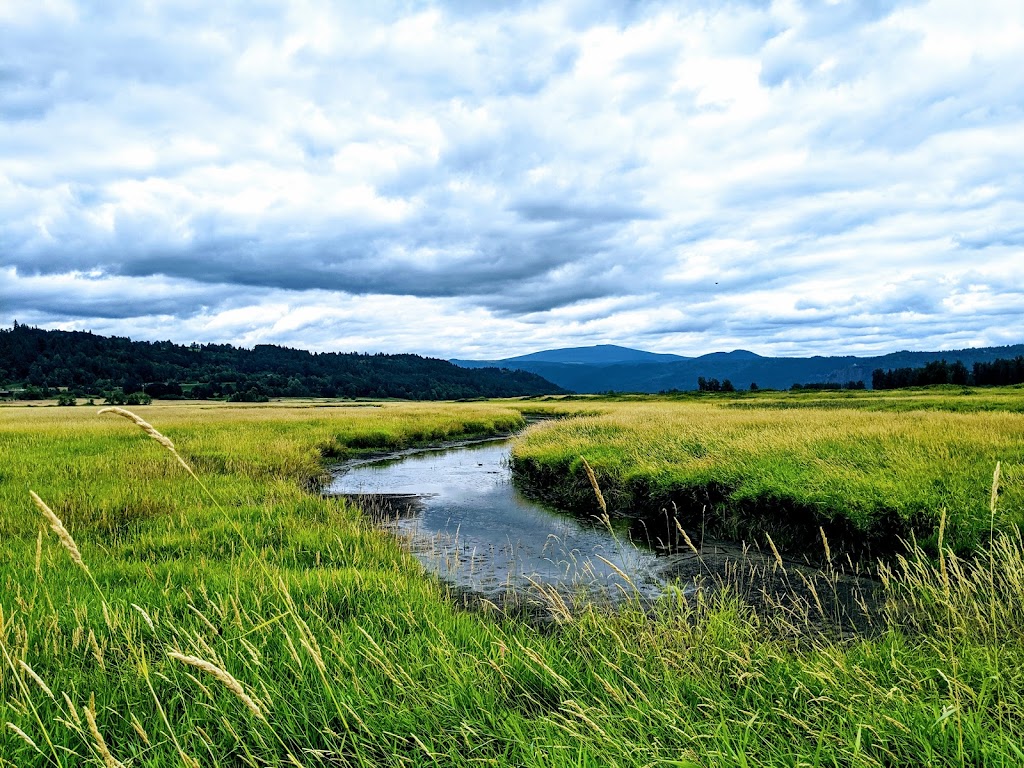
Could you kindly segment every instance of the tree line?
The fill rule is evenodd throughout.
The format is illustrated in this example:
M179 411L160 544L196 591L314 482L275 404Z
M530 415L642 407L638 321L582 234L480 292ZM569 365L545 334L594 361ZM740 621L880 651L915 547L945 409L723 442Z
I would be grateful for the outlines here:
M959 359L951 364L944 360L929 362L925 366L917 368L875 369L872 374L872 388L877 389L893 389L906 387L948 384L968 386L1004 386L1024 383L1024 356L1018 356L1012 359L997 359L990 362L975 362L970 370Z
M735 392L737 387L727 378L720 382L717 378L707 378L700 376L697 381L698 385L698 391L705 392ZM756 389L756 385L753 387Z
M849 381L845 383L833 382L795 383L790 387L790 391L811 390L862 390L866 389L864 381ZM705 392L734 392L738 390L728 378L720 381L716 378L706 378L702 376L698 378L698 391ZM749 387L750 392L764 391L756 382L752 382Z
M0 388L25 399L55 396L58 390L84 397L123 398L196 399L217 398L254 401L275 397L304 397L393 398L428 400L518 396L561 393L565 391L534 373L494 368L464 369L442 360L410 354L316 353L273 345L258 345L251 350L226 344L180 345L167 341L147 342L83 332L49 331L16 323L12 329L0 329Z

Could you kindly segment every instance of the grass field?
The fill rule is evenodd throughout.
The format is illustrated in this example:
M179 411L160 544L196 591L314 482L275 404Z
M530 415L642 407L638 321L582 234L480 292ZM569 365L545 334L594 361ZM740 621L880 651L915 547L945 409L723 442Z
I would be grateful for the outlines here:
M1024 389L962 391L949 388L920 392L762 393L752 396L686 397L669 401L645 398L607 404L594 416L534 426L517 445L514 455L516 473L525 487L566 507L594 511L597 506L580 457L591 464L612 509L648 516L663 509L676 509L684 526L735 539L762 540L765 532L797 549L818 538L822 526L839 549L890 552L913 533L934 554L941 511L948 513L944 540L964 555L986 540L992 528L1007 529L1024 521ZM988 492L997 461L1002 463L1003 503L994 521L989 513Z
M360 407L177 405L137 409L174 443L198 481L168 451L128 421L84 408L1 408L0 424L0 766L340 765L761 766L1024 765L1024 545L1009 532L970 564L941 549L941 558L896 560L884 574L886 601L872 636L847 641L792 630L784 616L756 615L726 592L697 599L670 594L652 615L631 604L612 614L583 608L545 630L497 613L464 611L391 540L343 503L314 493L327 457L504 430L523 424L520 407L600 414L534 428L520 449L552 451L550 437L564 428L606 482L616 466L640 467L646 450L669 465L699 432L673 442L666 437L696 421L737 440L755 424L769 430L745 448L749 467L770 437L783 457L805 442L789 408L774 408L771 416L714 399L700 402L392 404ZM993 457L1005 461L1004 490L996 511L1005 527L1020 509L1014 455L988 455L1021 446L1002 433L1020 428L1006 412L971 433L965 421L926 427L929 435L972 436L985 477L963 481L963 498L978 493L976 517L989 510ZM872 429L853 409L833 424L813 410L805 414L836 442ZM876 434L880 446L899 445L931 412ZM66 527L62 544L28 494L34 489ZM627 436L640 428L652 441L643 452ZM590 449L616 439L621 455ZM568 481L580 480L570 460Z

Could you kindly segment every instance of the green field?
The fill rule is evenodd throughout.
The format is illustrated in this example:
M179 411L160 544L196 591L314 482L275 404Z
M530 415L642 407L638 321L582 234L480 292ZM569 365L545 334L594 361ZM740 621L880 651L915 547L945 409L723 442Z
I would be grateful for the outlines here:
M595 415L533 427L514 449L515 469L524 486L566 508L596 511L593 493L582 467L581 456L590 463L612 509L640 514L675 508L685 528L706 527L710 533L734 539L761 540L766 532L791 549L818 538L822 526L840 550L890 552L913 533L928 550L935 552L940 515L946 511L945 542L967 555L988 538L991 528L1006 529L1024 523L1024 389L972 390L947 388L914 392L785 393L592 403ZM997 462L1001 462L1003 502L996 520L990 515L988 492Z
M149 406L137 411L174 442L196 479L169 452L128 421L87 408L0 407L0 766L216 765L859 766L1024 764L1024 548L1013 525L1020 517L1021 392L990 408L957 408L954 393L920 395L921 407L857 397L851 409L818 393L819 405L780 394L623 402L587 400L317 407L323 403ZM883 569L885 600L869 637L841 639L792 626L786 616L757 614L727 592L709 591L699 598L672 593L652 611L633 603L611 612L583 607L543 627L494 611L467 611L392 540L339 500L323 499L315 491L331 458L520 427L526 409L587 416L533 426L516 449L550 479L558 475L582 504L581 454L593 465L615 508L642 487L673 493L684 483L719 483L749 516L754 498L827 500L829 513L870 529L890 507L924 523L919 539L934 541L933 557L917 551ZM36 492L68 529L63 545L29 497ZM945 538L963 552L980 543L971 563L938 546L937 524L945 507ZM990 491L995 461L1002 461L1002 493L993 511ZM79 568L68 550L72 538L83 559Z

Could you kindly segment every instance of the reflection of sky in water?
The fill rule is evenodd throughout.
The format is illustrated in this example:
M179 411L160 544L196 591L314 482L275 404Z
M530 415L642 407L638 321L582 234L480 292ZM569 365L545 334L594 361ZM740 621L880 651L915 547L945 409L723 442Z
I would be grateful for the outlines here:
M506 440L444 451L432 451L399 459L355 466L335 479L328 492L339 494L423 494L423 508L414 515L396 520L389 525L410 538L412 550L424 565L455 584L487 592L527 586L531 581L568 586L577 584L616 588L625 583L615 567L627 574L647 594L657 593L661 587L651 576L656 556L650 551L638 549L625 539L613 537L605 528L587 526L569 515L557 514L524 498L512 485L508 461L510 445ZM607 559L614 568L599 559Z

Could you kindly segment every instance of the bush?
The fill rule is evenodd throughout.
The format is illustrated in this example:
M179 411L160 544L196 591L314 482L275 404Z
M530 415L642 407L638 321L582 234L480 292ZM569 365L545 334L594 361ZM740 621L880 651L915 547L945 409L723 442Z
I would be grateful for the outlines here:
M50 392L44 387L40 388L35 386L30 385L15 394L18 400L41 400L46 398Z
M141 391L133 392L127 395L122 389L118 388L104 393L104 402L109 405L148 405L152 403L152 397Z
M228 402L268 402L270 398L253 387L244 392L236 392L228 398Z
M123 390L119 388L114 389L104 393L104 403L108 405L122 405L126 404L126 396Z

